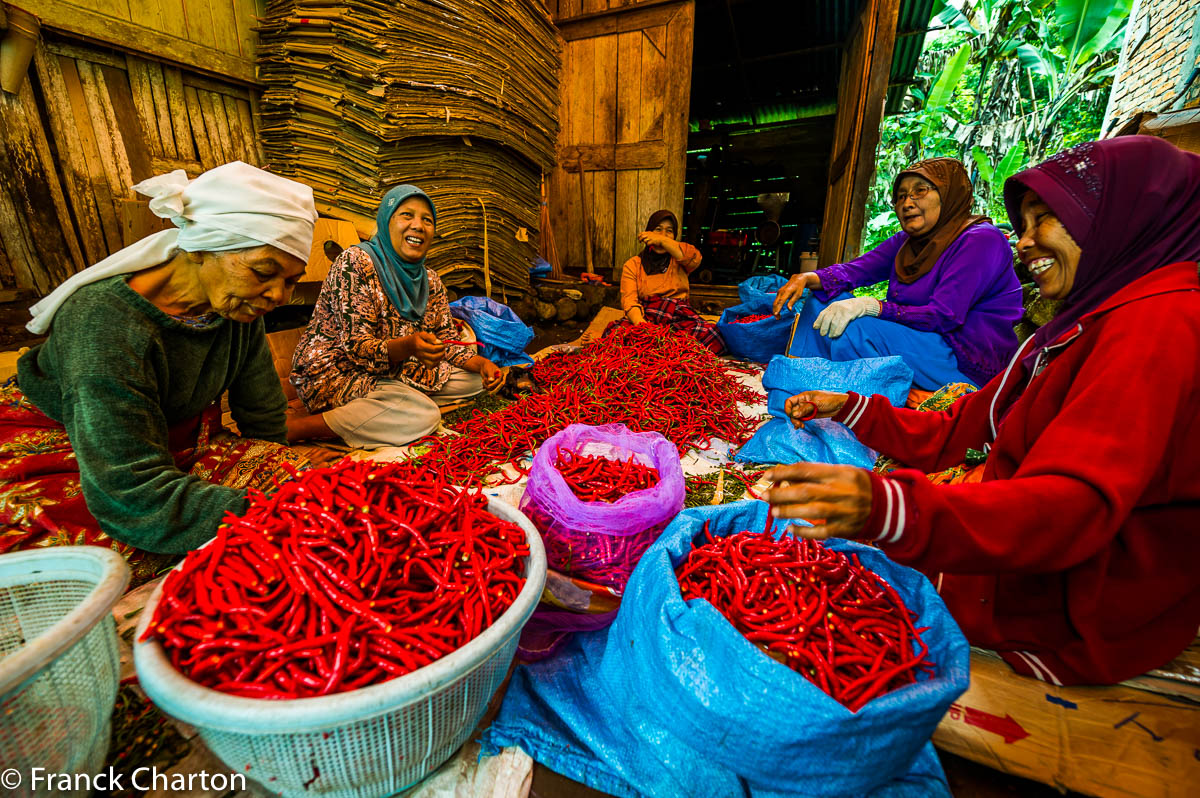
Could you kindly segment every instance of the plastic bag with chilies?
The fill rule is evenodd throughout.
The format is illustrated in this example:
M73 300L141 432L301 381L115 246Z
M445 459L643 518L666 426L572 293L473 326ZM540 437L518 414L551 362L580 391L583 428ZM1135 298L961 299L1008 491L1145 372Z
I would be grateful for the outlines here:
M543 664L517 668L499 713L483 740L484 754L517 744L541 764L591 786L613 794L697 798L738 795L766 798L787 796L904 798L951 795L930 739L938 721L968 685L969 645L938 595L924 575L891 561L881 551L851 541L830 540L828 547L858 554L862 564L888 581L914 613L935 674L878 697L854 713L791 669L761 652L706 600L683 600L674 570L701 537L705 520L714 536L764 528L767 504L746 501L727 505L684 510L648 550L628 584L616 621L608 629L577 635L561 655Z
M793 323L794 311L785 309L778 317L772 315L774 294L761 294L741 304L725 309L716 327L726 343L729 352L734 356L766 364L773 356L785 354ZM768 318L750 322L740 322L743 318L764 315Z
M466 296L450 304L450 311L453 316L468 323L474 331L481 345L479 354L501 367L514 365L529 366L533 364L533 359L523 352L534 336L532 329L523 323L513 310L505 305L486 297Z
M520 507L542 534L549 568L619 590L623 588L643 552L683 507L685 489L683 472L676 447L657 432L633 432L621 424L593 426L573 424L545 441L535 454ZM660 478L654 487L629 493L614 502L584 501L576 496L554 465L560 450L624 461L630 460L655 468Z

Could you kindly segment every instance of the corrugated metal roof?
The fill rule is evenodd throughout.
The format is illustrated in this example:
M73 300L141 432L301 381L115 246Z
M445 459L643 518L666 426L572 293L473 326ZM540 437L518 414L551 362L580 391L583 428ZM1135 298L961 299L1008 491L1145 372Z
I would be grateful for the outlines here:
M694 125L705 119L714 124L741 122L763 123L767 116L778 122L781 107L794 107L799 118L807 108L826 107L837 99L843 48L865 0L697 0L690 116ZM889 112L897 110L915 69L933 7L933 0L901 0L897 40L890 79L887 107Z

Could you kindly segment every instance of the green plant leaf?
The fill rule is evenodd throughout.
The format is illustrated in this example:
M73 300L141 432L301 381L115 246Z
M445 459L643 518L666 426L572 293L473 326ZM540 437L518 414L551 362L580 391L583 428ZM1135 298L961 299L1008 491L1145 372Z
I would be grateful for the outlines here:
M940 116L952 98L966 68L971 50L969 45L963 44L947 62L930 90L925 108L929 115L922 130L927 137L936 130L941 122Z
M1054 69L1041 49L1029 44L1021 44L1015 49L1021 64L1034 73L1048 78L1054 73Z
M976 145L972 147L971 153L982 181L990 185L992 184L992 178L994 170L990 157L982 147Z
M1004 182L1024 166L1026 146L1024 141L1020 141L1010 148L1008 152L996 166L991 184L993 197L1001 196Z
M964 33L975 34L981 33L972 24L963 10L964 4L962 0L937 0L934 5L933 14L937 22L950 28Z
M1077 61L1077 55L1082 49L1103 27L1117 4L1118 0L1058 0L1055 7L1055 22L1057 39L1065 46L1068 63L1072 64Z
M1122 45L1133 0L1116 0L1112 9L1099 31L1081 46L1075 58L1075 63L1084 64L1096 55L1119 49Z

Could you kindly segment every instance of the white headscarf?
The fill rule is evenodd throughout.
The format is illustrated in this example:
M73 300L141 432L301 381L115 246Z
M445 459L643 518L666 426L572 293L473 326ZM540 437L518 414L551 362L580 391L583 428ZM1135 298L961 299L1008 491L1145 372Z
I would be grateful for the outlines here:
M310 258L314 224L317 218L311 187L238 161L216 167L190 181L183 169L150 178L132 187L136 191L150 197L149 208L157 216L170 219L176 227L146 237L74 275L29 310L34 318L25 327L35 334L45 334L61 304L80 287L114 275L135 272L165 263L178 252L227 251L270 245L306 261Z

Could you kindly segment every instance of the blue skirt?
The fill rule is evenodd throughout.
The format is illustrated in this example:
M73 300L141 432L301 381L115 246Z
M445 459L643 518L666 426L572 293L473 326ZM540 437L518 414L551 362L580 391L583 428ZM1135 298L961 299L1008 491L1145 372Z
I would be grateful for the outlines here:
M900 356L914 372L913 386L923 390L934 391L948 384L958 382L976 384L958 369L956 355L939 333L915 330L897 322L866 316L851 321L839 338L827 338L812 327L816 317L829 303L821 302L811 295L806 296L802 311L797 316L786 354L795 357L819 357L837 361L845 361L871 357ZM851 298L852 294L845 292L830 302Z

